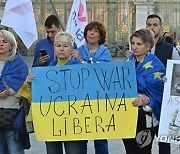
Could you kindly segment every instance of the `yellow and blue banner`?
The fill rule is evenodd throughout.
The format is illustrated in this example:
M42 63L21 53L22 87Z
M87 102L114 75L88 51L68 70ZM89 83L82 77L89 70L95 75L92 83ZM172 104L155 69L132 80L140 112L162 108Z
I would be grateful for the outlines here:
M94 64L85 64L44 67L33 68L32 73L35 77L32 83L32 110L34 127L37 140L42 141L54 141L77 140L111 139L126 138L131 138L135 137L137 120L138 108L132 106L132 101L137 97L136 73L134 63L135 62L130 61L126 62L114 62Z

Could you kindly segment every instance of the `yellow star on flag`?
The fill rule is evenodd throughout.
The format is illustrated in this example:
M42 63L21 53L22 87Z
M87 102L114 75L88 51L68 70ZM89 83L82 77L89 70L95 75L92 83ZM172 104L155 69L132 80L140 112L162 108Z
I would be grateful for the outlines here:
M154 75L154 79L159 78L161 81L161 75L165 74L161 72L157 72L153 73Z
M153 68L152 63L152 61L150 61L143 66L145 69L146 70L150 68Z

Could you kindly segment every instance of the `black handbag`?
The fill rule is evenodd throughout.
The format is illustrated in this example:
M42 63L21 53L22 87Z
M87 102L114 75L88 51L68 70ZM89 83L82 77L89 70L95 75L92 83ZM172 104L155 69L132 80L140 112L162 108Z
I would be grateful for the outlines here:
M18 114L18 109L4 108L0 108L0 129L4 129L6 130L13 129L13 124L17 114Z

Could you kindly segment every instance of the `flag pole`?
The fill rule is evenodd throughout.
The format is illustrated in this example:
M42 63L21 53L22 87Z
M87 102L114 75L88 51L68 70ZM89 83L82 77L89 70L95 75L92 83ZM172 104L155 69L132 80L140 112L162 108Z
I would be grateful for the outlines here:
M62 30L65 31L65 27L58 13L57 12L57 11L53 2L51 1L53 0L49 0L53 10L59 21L61 26Z
M131 44L129 38L130 40L131 31L130 26L130 22L129 11L129 7L128 0L126 0L126 14L127 18L128 30L128 38L129 46L129 50L131 50Z

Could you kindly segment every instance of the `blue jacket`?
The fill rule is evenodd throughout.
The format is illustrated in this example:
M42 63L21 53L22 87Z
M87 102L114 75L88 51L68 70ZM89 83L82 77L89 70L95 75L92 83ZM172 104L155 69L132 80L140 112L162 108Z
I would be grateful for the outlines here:
M17 115L13 124L13 126L15 129L14 141L15 140L17 142L21 141L22 144L24 149L29 149L30 147L30 142L29 133L27 132L25 118L25 108L22 106L19 110Z
M46 38L42 40L37 43L34 51L34 59L32 67L40 66L38 64L38 63L40 56L40 49L45 49L47 53L50 57L50 60L47 62L46 62L44 66L45 66L49 65L50 61L54 60L54 41L53 43L50 39Z
M78 50L82 58L89 63L91 61L95 63L100 62L111 62L112 60L111 54L109 50L106 46L102 45L100 45L98 49L94 53L90 54L88 47L88 46L89 45L85 44L81 46L76 50Z
M12 89L16 92L18 92L18 91L23 84L26 79L26 78L28 74L28 67L27 65L19 53L17 52L13 61L6 61L0 76L0 91L2 91L6 89L4 83L5 83Z

